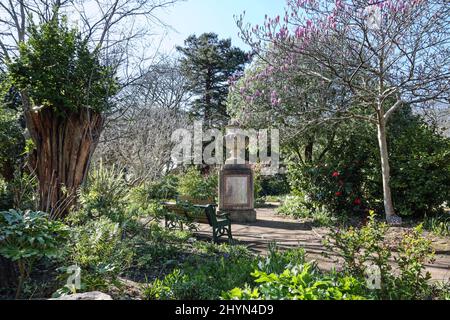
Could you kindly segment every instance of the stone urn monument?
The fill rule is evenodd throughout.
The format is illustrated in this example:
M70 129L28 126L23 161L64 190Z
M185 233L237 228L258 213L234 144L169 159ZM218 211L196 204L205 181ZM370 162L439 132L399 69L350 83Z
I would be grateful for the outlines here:
M256 212L254 208L254 174L252 168L245 160L245 140L246 136L242 134L238 125L234 124L230 124L226 129L225 141L227 152L227 158L224 165L219 174L219 211L228 213L232 222L247 223L256 222Z

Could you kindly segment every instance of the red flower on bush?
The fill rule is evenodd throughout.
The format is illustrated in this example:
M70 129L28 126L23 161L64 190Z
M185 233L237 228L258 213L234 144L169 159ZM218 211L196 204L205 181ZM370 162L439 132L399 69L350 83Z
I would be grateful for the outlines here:
M341 174L337 171L335 171L334 173L333 171L332 177L339 177L340 175Z
M342 192L336 192L336 196L338 197L342 196Z
M355 199L354 204L357 205L361 205L362 204L362 200L360 198L356 198L358 199Z

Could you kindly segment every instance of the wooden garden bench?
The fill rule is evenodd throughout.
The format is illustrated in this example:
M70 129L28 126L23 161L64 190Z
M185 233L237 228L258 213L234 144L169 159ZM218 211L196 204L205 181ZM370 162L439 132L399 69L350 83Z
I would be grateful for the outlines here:
M213 235L213 240L216 244L219 238L227 234L228 242L232 242L231 222L227 214L217 214L216 209L216 205L211 199L205 200L200 200L187 197L178 197L176 203L163 203L169 214L165 218L165 222L166 228L176 228L179 224L182 230L183 228L183 222L195 222L204 224L208 224L212 227ZM173 215L178 217L181 219L173 219Z

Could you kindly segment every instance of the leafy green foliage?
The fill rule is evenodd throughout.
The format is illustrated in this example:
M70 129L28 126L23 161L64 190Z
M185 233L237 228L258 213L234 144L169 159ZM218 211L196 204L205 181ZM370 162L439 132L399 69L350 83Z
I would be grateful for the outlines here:
M279 249L276 243L269 243L268 250L268 255L264 258L260 258L258 265L258 269L266 273L281 273L287 268L306 263L305 252L304 248L289 249L282 251Z
M434 252L432 248L432 242L422 237L423 226L421 225L416 228L405 232L398 247L398 255L393 258L398 266L399 276L392 276L392 282L389 294L391 299L405 299L410 300L427 298L431 296L432 288L429 282L431 279L431 274L425 270L425 264L434 262Z
M70 30L65 17L61 19L55 13L55 18L38 26L32 24L29 30L29 40L19 46L19 57L8 64L10 85L20 90L25 90L34 105L50 107L62 116L67 112L76 111L82 108L89 108L99 112L107 110L111 105L108 99L116 93L118 88L117 81L111 68L101 65L98 54L90 51L87 41L83 40L80 33L75 30Z
M259 270L255 270L252 275L259 286L253 289L248 286L243 289L237 288L223 294L222 298L228 300L330 300L363 300L367 299L363 295L365 291L363 283L351 277L338 277L322 276L312 264L307 263L284 270L281 274L268 274Z
M365 299L367 292L361 282L351 277L335 274L325 275L320 272L314 263L306 263L305 258L305 253L303 249L292 249L282 253L273 243L269 247L269 253L266 259L260 259L257 269L251 274L254 278L255 288L247 284L242 288L236 288L222 293L222 299L231 300L251 300L255 299L270 300L282 300L286 299L299 300L344 300Z
M20 294L24 280L29 277L34 264L40 259L44 258L53 259L60 257L62 255L65 242L68 236L68 229L62 222L49 220L47 213L28 211L24 212L12 210L4 212L0 212L0 254L6 258L11 260L17 263L20 276L16 296L17 299Z
M350 227L345 230L338 228L333 228L330 232L329 236L325 239L325 244L330 251L335 252L344 259L343 269L353 275L363 278L365 274L368 262L374 264L380 268L382 275L386 275L392 268L388 263L392 251L384 241L388 227L386 223L380 223L376 221L374 212L372 213L367 224L361 228Z
M23 135L23 130L20 125L20 113L15 110L2 107L0 107L0 175L6 180L12 180L18 161L22 158L25 146L25 139Z
M111 221L119 223L122 228L131 218L127 209L127 204L129 196L129 187L124 178L124 171L113 166L107 167L101 163L91 169L86 183L80 191L79 198L80 208L70 219L78 223L83 223L102 217L108 217Z
M4 179L0 177L0 210L5 210L12 207L12 195L8 187L8 185Z
M8 182L0 182L1 187L0 194L0 210L7 210L11 208L15 208L18 210L22 210L35 209L37 206L37 200L38 196L37 191L37 182L35 176L26 172L22 172L18 169L15 169L13 179ZM1 177L0 181L2 181Z
M192 300L217 299L223 291L229 290L234 287L240 284L251 280L250 273L253 269L255 264L254 258L245 250L239 247L223 246L215 248L214 253L206 256L195 256L191 257L184 263L162 279L157 279L144 288L144 297L151 300L158 299L181 299Z
M304 197L298 196L286 196L283 200L281 206L277 208L277 213L283 215L290 216L295 218L306 219L311 220L314 225L321 226L329 226L333 225L334 221L333 216L325 210L321 209L317 209L311 206L310 203L304 200Z
M439 236L443 236L447 237L450 236L450 215L447 213L443 213L443 214L435 216L429 217L425 217L423 224L424 228L425 229Z
M379 268L381 279L381 288L376 294L379 299L424 299L430 297L432 290L432 286L429 282L431 276L425 269L425 264L433 261L434 253L431 246L431 242L422 236L422 225L403 234L400 241L395 246L398 252L393 255L393 248L387 236L388 226L384 223L377 222L372 212L367 225L359 229L351 227L345 230L336 229L331 232L325 243L329 251L336 254L344 260L343 270L359 279L364 279L368 266L375 266ZM395 262L395 269L392 263Z
M16 105L9 105L14 98L10 97L12 89L5 94L1 94L3 100L0 107L0 210L7 210L11 208L29 209L33 207L28 199L24 199L29 195L29 190L24 190L27 188L22 188L27 176L19 169L23 162L24 156L26 153L25 147L26 143L20 122L21 122L20 112L15 109ZM0 79L0 85L2 86L6 83Z
M108 286L109 282L114 281L118 275L125 271L130 266L133 255L133 249L129 247L126 241L123 241L121 230L118 224L113 222L105 217L101 217L96 220L91 220L82 225L73 228L71 238L68 247L69 254L68 259L69 263L80 267L82 272L81 279L84 291L100 290Z
M144 183L133 189L131 192L132 201L142 203L151 201L156 200L166 200L175 199L177 195L177 190L179 177L171 174L165 176L160 180L148 183Z
M178 192L180 196L188 196L197 199L201 200L214 199L217 197L218 187L218 179L216 174L211 174L208 176L202 176L200 172L196 168L192 167L183 175L179 179Z
M134 271L139 273L151 271L154 268L163 268L178 264L178 260L181 260L186 253L189 243L188 239L192 239L192 234L188 231L184 231L178 230L174 231L170 231L162 227L157 223L151 223L146 230L144 230L136 237L129 241L129 244L134 247L135 254L133 264Z
M267 176L260 176L260 183L261 187L260 196L282 196L290 193L290 189L288 180L286 175L277 174L279 175Z
M0 254L13 261L17 261L27 259L36 259L45 257L50 258L56 258L61 252L61 246L68 234L68 230L66 226L60 222L49 220L47 213L28 211L24 212L11 210L4 212L0 212L0 240L2 244L0 248Z
M292 161L289 165L289 180L295 195L306 193L311 206L318 208L323 206L330 211L341 214L355 213L361 215L366 215L369 208L378 211L383 211L382 181L379 166L379 153L377 143L373 136L373 129L361 123L347 123L339 127L332 143L325 154L311 162L302 164ZM419 118L406 110L393 116L390 122L388 140L390 151L392 193L396 210L401 216L426 215L441 211L443 203L449 201L450 179L450 139L441 136ZM323 150L318 142L317 150Z
M397 211L403 216L422 216L442 212L444 202L450 203L450 139L442 135L436 130L425 123L417 117L410 117L400 114L397 118L398 123L391 128L391 138L389 142L391 146L392 179L391 183L394 201Z
M342 214L355 213L361 214L368 204L375 206L380 203L382 197L370 198L368 194L368 190L377 190L380 186L377 179L382 177L378 174L379 170L376 141L372 139L373 130L362 125L349 123L339 127L332 142L327 141L328 149L326 153L313 157L312 161L306 162L300 165L294 161L289 163L288 174L293 193L304 197L310 208L324 208L334 213ZM315 148L321 149L320 142Z

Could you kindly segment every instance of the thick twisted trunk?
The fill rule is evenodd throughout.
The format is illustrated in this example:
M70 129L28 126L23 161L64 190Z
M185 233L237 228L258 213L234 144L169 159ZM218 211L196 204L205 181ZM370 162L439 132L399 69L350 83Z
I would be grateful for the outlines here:
M37 177L39 184L40 210L50 213L53 218L62 218L66 216L70 207L75 203L77 191L85 179L92 155L98 143L104 121L102 115L89 109L84 109L77 111L68 111L63 115L59 115L51 108L44 108L38 111L29 110L25 113L28 129L35 145L35 150L30 160L30 164Z

